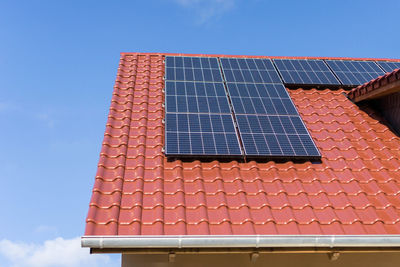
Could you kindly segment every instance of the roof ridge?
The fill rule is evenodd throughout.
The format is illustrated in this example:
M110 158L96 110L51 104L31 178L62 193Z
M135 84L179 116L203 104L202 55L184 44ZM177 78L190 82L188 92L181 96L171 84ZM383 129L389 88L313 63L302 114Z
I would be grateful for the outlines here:
M315 60L319 59L326 60L355 60L370 61L368 60L377 61L393 61L398 62L400 59L382 58L377 58L345 57L329 57L307 56L274 56L252 55L237 55L215 54L207 54L185 53L165 53L147 52L143 53L139 52L120 52L121 56L149 55L150 56L171 56L206 57L218 57L241 58L257 58L280 59L304 59Z

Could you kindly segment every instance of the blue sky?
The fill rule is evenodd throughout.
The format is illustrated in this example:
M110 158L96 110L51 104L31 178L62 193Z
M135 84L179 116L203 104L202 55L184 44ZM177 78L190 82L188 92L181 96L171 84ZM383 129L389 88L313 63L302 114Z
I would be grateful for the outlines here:
M381 1L363 0L346 1L314 0L309 1L217 0L84 1L14 1L2 0L0 5L0 124L3 128L0 132L0 200L2 204L0 226L0 266L87 266L118 266L118 256L88 256L88 251L80 249L78 237L82 235L100 150L120 52L167 52L254 55L400 58L398 46L400 37L397 33L399 1ZM58 255L53 249L59 246L72 255L81 255L74 261L65 260L63 264L48 255Z

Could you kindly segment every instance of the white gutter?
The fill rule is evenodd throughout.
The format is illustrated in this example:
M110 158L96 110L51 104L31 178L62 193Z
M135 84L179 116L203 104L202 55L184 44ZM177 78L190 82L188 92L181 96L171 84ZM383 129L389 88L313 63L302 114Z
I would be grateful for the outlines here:
M82 247L99 248L97 249L110 248L205 248L261 248L284 247L295 247L299 248L312 247L324 247L328 248L339 247L400 247L400 235L237 235L221 236L210 235L194 236L187 235L183 236L82 236L81 241Z

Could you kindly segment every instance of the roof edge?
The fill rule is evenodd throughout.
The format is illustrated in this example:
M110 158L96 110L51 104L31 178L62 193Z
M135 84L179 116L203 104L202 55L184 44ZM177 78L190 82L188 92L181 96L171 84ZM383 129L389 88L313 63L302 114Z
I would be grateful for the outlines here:
M195 235L191 236L83 236L81 239L81 246L86 247L100 249L106 249L115 248L119 249L132 248L250 248L297 247L305 248L306 247L325 247L329 248L338 247L400 247L400 235L222 235L218 236L212 235Z
M361 60L366 61L364 60L379 61L392 61L396 62L400 61L400 59L380 58L363 58L341 57L324 57L302 56L268 56L246 55L236 55L214 54L206 54L184 53L166 53L138 52L121 52L120 54L121 56L134 55L143 55L166 56L181 56L204 57L220 57L243 58L258 58L281 59L308 59L337 60Z
M400 69L396 69L393 71L385 74L353 89L348 93L349 98L355 102L359 102L364 100L377 98L394 93L400 91Z

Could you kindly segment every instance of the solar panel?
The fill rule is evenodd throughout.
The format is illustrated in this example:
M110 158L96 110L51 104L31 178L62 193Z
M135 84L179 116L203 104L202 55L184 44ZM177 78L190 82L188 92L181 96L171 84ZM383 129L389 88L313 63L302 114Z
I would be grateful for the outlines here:
M166 113L166 155L242 155L231 114L207 114L185 113Z
M223 82L217 58L197 57L172 57L168 56L165 63L166 69L166 80L185 81L200 81Z
M281 80L279 76L270 59L236 58L221 58L221 63L224 75L226 82L249 83L281 83Z
M231 110L217 59L213 58L171 57L166 57L165 107L166 116L165 117L165 154L168 156L211 156L215 155L224 156L242 156L242 152L240 146L233 119ZM204 75L197 79L196 75L192 76L186 73L197 73Z
M201 113L225 113L230 114L231 112L228 100L223 83L199 82L165 81L166 105L166 112Z
M363 84L372 80L384 74L384 73L375 62L371 61L361 61L339 60L326 60L326 62L338 78L343 85L351 86L355 86Z
M386 72L391 72L396 69L399 69L400 67L400 62L396 62L382 61L377 61L376 63Z
M245 151L245 154L249 156L260 156L264 155L277 156L289 156L318 157L320 155L313 141L299 116L287 116L247 115L236 115L241 137Z
M279 114L284 115L298 115L297 111L290 98L283 84L256 84L234 83L227 83L227 87L235 114L262 114L275 115Z
M233 108L234 114L238 127L245 155L251 157L303 157L307 158L312 157L320 157L319 152L304 125L286 89L282 83L271 61L270 60L252 59L221 58L221 62L222 68L226 82L228 93ZM260 77L254 80L254 73L258 73Z
M340 83L334 75L329 69L323 60L307 60L285 59L273 59L274 62L285 84L293 84L316 85L340 85Z

